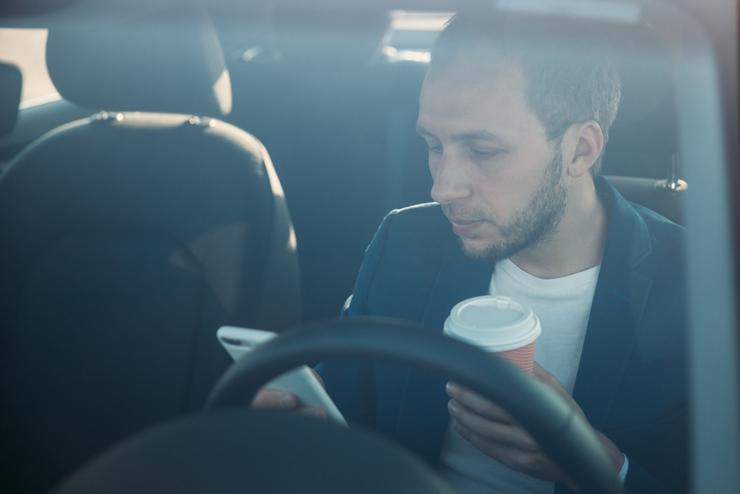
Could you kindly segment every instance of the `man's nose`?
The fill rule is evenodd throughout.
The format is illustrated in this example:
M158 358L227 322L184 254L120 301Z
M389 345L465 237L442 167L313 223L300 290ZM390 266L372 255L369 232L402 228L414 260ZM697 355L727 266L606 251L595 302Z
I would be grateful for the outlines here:
M434 201L443 204L449 203L467 198L471 195L471 187L466 173L459 164L452 163L449 159L444 162L438 163L436 169L432 174L433 184L431 191L431 196Z

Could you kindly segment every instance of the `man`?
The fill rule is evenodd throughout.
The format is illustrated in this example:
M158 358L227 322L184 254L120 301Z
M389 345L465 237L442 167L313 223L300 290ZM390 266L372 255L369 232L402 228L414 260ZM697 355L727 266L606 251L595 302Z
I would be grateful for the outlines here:
M543 323L543 333L537 343L535 376L550 386L591 424L630 493L672 492L685 486L685 377L683 345L682 288L681 261L682 229L651 211L628 203L598 175L598 168L619 103L621 85L609 64L572 43L544 53L518 41L516 27L485 18L457 16L440 35L421 93L417 129L428 145L433 203L390 212L367 250L347 315L377 315L412 320L439 331L452 306L463 299L488 293L507 295L531 305ZM570 482L506 412L471 391L422 372L378 362L327 362L318 367L330 394L347 417L389 435L430 461L462 492L554 492L562 492ZM297 407L294 397L263 393L256 402L266 406L281 398Z

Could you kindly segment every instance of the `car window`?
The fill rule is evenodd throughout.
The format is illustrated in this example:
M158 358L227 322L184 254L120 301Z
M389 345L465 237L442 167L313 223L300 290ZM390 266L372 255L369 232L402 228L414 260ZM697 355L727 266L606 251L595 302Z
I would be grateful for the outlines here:
M409 62L428 63L431 58L431 48L437 35L452 16L452 12L416 11L409 11L398 10L389 12L390 25L383 39L382 52L389 62Z

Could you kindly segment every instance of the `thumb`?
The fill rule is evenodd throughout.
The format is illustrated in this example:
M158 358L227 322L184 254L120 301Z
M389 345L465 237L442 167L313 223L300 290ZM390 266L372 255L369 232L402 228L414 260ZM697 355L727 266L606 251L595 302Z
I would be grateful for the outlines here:
M548 383L555 379L554 376L547 371L536 362L534 364L534 376L540 380Z
M535 361L534 372L534 376L542 383L547 385L556 391L560 394L569 395L562 386L558 379L547 371L537 363Z

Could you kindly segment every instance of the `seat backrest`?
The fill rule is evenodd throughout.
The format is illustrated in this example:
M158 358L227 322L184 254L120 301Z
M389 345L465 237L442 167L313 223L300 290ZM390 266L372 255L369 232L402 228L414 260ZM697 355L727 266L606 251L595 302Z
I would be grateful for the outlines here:
M635 37L629 41L635 44L628 50L615 57L620 70L622 83L622 96L618 113L612 128L604 157L603 170L607 180L618 189L623 196L631 201L647 207L678 223L683 222L682 205L687 190L686 183L679 179L675 98L673 68L669 51L664 42L649 26L645 25L635 33Z
M64 97L85 106L117 110L66 124L46 134L17 155L0 181L0 313L3 319L0 334L0 390L5 404L0 412L2 476L18 492L42 492L75 467L106 446L150 424L200 407L213 384L231 362L214 337L219 325L234 324L277 330L300 321L299 279L293 231L279 182L265 147L249 134L219 120L190 114L154 113L150 110L171 111L182 104L188 112L223 108L217 96L210 98L214 83L208 76L185 79L199 67L207 71L222 63L213 80L223 80L223 59L208 22L183 26L164 36L157 32L156 49L162 57L183 58L163 63L163 78L152 72L141 102L135 100L142 90L136 75L122 95L101 88L92 93L88 74L107 71L102 63L121 64L122 57L87 55L85 45L125 49L115 43L145 44L152 25L131 35L129 24L95 34L101 42L85 33L49 33L49 66L60 68L60 58L74 54L76 70L83 70L84 59L94 63L79 85L66 72L50 71ZM150 84L175 82L177 73L184 77L176 95L150 100ZM205 40L206 48L181 50L198 39ZM149 53L148 69L157 67Z
M22 75L18 67L14 65L0 62L0 143L14 129L18 116L22 90ZM5 159L0 153L0 175L2 175L5 164Z
M683 224L683 216L685 196L689 187L684 181L676 178L661 180L648 178L605 176L608 181L628 200L646 207L679 224Z
M15 125L17 118L22 89L22 76L18 67L14 65L0 62L0 87L2 90L0 93L0 137L9 133Z

